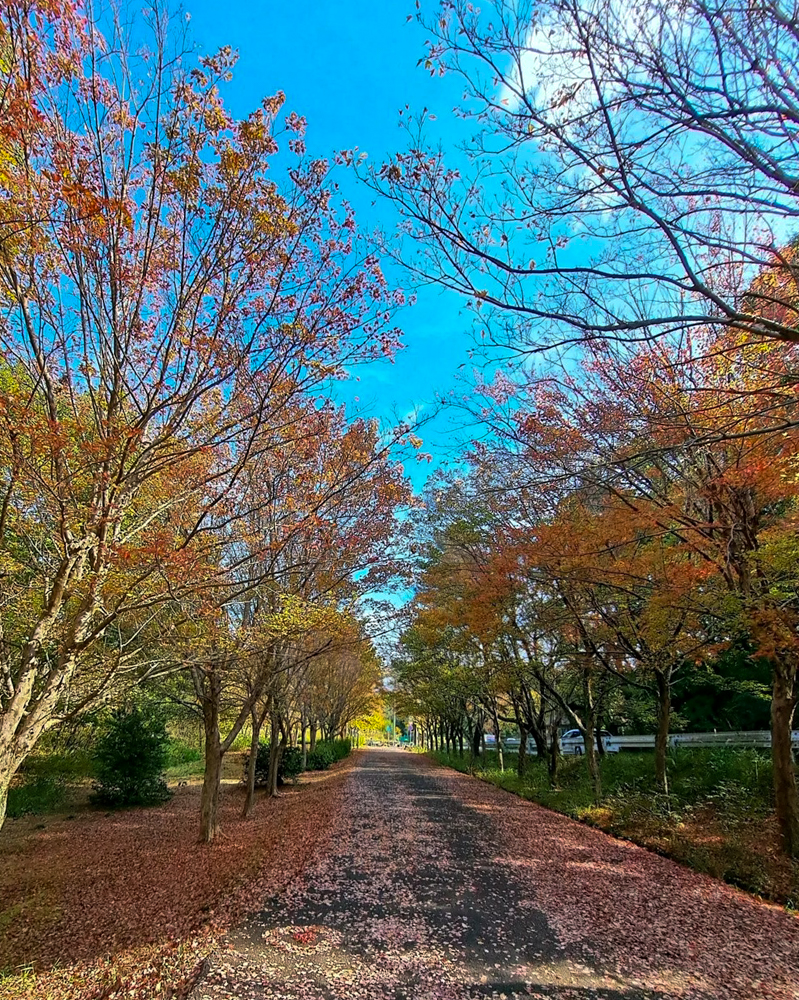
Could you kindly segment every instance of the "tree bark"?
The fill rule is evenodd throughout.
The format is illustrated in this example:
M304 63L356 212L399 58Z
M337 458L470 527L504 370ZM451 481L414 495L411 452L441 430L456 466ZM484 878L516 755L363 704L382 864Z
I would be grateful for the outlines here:
M278 776L279 764L281 752L281 748L279 736L279 723L276 712L270 712L270 752L267 785L267 797L273 797L277 796Z
M552 788L556 788L558 770L560 759L560 748L557 729L553 728L552 736L547 751L547 765L550 784Z
M256 768L261 729L268 709L268 705L260 713L254 703L250 710L252 731L247 771L247 782L245 802L242 814L244 818L250 818L254 810L256 789Z
M494 726L496 743L500 772L504 773L504 755L498 713L495 705L492 711L492 715Z
M209 671L205 680L202 703L205 751L205 762L201 801L200 841L211 844L218 831L218 810L219 788L221 777L222 751L219 727L219 705L221 693L221 679L216 671Z
M482 728L475 719L471 742L472 755L473 759L479 757L481 748L482 738Z
M663 793L668 794L667 754L668 750L671 706L671 688L668 677L664 671L655 669L654 673L657 687L658 702L657 709L658 726L655 745L655 764L656 780L658 787Z
M784 850L790 857L799 857L799 793L797 789L796 776L791 740L791 731L796 704L796 680L789 668L784 663L773 663L771 717L771 735L773 772L776 812Z
M519 727L520 735L520 741L518 753L517 769L517 773L520 778L524 776L525 770L527 751L527 742L528 734L524 726L520 725Z
M595 803L599 806L602 791L601 776L594 735L597 727L597 708L594 693L590 664L586 664L583 669L583 685L585 709L585 718L584 725L578 724L582 736L587 765L593 788Z

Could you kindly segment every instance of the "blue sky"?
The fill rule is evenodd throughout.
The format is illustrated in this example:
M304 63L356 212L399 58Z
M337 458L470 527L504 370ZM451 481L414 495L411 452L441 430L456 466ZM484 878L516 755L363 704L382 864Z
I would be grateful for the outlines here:
M450 115L463 90L453 77L433 77L416 63L424 52L424 31L408 15L414 9L413 0L305 0L291 3L286 0L186 0L193 38L201 52L210 52L227 43L239 52L239 64L224 97L232 113L240 118L257 106L263 96L284 90L287 109L307 117L306 143L312 156L329 156L333 151L357 146L374 163L404 147L405 136L398 126L398 111L406 105L419 113L425 106L436 115L434 135L447 147L455 147L460 124ZM421 293L415 306L403 309L397 318L407 346L392 365L371 366L358 372L360 382L344 388L344 396L357 396L364 410L379 416L402 415L453 390L458 366L468 361L470 319L458 297L428 288ZM346 170L339 179L344 195L354 204L361 227L394 226L391 207L378 200ZM425 450L434 453L436 463L445 457L454 439L444 415L422 431ZM408 468L417 488L431 469L429 465ZM405 276L395 272L388 276L400 284Z

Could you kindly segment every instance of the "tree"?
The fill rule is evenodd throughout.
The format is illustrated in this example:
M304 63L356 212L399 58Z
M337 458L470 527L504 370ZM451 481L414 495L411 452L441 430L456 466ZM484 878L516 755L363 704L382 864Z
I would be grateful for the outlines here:
M124 667L142 663L141 631L150 622L180 619L182 602L227 586L230 567L221 556L234 526L249 516L238 489L249 462L275 445L269 434L296 399L313 393L352 364L392 352L397 336L389 327L386 285L375 257L361 252L351 211L337 211L325 161L304 159L303 120L292 112L281 117L282 95L272 97L242 122L231 119L218 94L235 61L229 49L197 62L186 53L181 29L157 4L129 29L116 9L21 2L6 4L0 17L3 118L0 188L0 338L4 359L0 392L0 542L4 559L0 715L0 820L10 780L45 729L97 699ZM295 159L281 189L269 170L282 135Z
M465 94L459 112L474 129L466 145L467 165L453 163L424 140L424 115L408 126L411 146L369 174L371 183L400 206L412 244L405 261L424 278L436 280L468 297L485 339L517 353L568 340L623 339L631 342L716 325L794 344L798 340L795 251L785 249L797 226L797 84L793 71L799 56L799 21L795 5L766 0L755 7L690 0L677 8L662 0L635 6L610 0L495 0L479 7L465 0L443 0L435 13L422 10L417 17L430 34L424 64L432 72L451 72L463 79ZM757 275L777 271L778 280L753 283Z
M796 654L790 642L796 627L796 595L787 566L794 536L796 429L792 353L779 343L757 343L735 334L706 331L674 347L664 342L631 349L594 345L579 368L567 367L559 375L522 373L516 385L503 374L486 390L485 399L496 401L497 429L519 452L518 461L524 464L525 493L537 490L542 523L550 520L564 498L578 497L591 512L618 506L632 527L670 559L682 560L703 591L702 605L716 621L709 632L731 643L751 639L758 654L769 658L772 670L772 747L777 812L786 848L792 853L799 851L799 799L791 753L791 723L799 695ZM665 623L665 634L681 617L674 604ZM594 552L614 552L600 537ZM633 647L629 634L624 643L631 655Z

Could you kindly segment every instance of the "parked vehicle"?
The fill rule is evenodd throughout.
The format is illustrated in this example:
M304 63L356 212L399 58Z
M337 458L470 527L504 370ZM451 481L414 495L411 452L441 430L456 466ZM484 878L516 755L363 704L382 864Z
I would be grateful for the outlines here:
M520 747L521 741L519 737L510 736L503 740L503 747L506 752L511 753L518 753ZM528 737L526 750L527 754L533 754L537 753L536 745L532 737Z
M563 734L560 739L560 749L562 754L567 755L583 755L585 751L584 741L582 735L578 729L572 729ZM618 753L620 748L619 744L615 742L614 738L611 733L605 730L601 730L600 733L603 748L606 753Z

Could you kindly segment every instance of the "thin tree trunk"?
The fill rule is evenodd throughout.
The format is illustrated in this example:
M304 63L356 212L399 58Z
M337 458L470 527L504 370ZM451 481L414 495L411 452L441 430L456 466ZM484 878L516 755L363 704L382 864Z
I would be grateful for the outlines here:
M472 757L475 758L479 757L480 753L481 739L481 732L477 720L475 720L470 740Z
M583 678L584 700L586 709L584 726L579 727L583 738L583 744L589 773L593 787L595 803L599 805L601 798L601 774L597 755L594 735L597 727L597 709L594 694L590 666L586 665L583 669Z
M598 806L601 800L601 776L597 754L593 736L593 727L587 729L583 733L583 740L587 765L593 788L595 802Z
M522 725L519 726L520 736L520 740L517 765L517 773L520 778L524 776L526 763L527 751L527 742L528 734L526 728Z
M260 712L254 703L250 710L252 731L247 771L247 782L245 802L242 814L244 818L250 818L254 810L256 790L256 771L261 729L268 709L268 705Z
M207 674L202 701L205 752L204 774L201 798L200 840L205 843L211 843L218 832L218 805L222 760L223 756L219 728L219 704L221 693L221 680L217 672L213 670Z
M658 697L657 714L658 726L655 747L655 761L656 781L659 788L663 793L668 794L667 754L668 750L671 707L671 691L668 677L662 670L655 670L655 677Z
M504 755L499 720L496 708L495 706L492 711L492 715L494 726L497 751L500 771L504 774Z
M799 793L797 789L796 775L791 742L791 730L796 703L796 680L791 677L790 668L784 664L774 662L773 667L771 714L771 734L773 773L776 812L784 850L790 857L799 857Z
M548 775L551 787L555 788L557 784L557 777L560 758L560 749L557 728L554 728L547 751L547 761Z
M270 752L267 785L267 797L274 797L278 795L277 788L279 763L281 750L279 735L279 724L276 712L272 711L270 714Z

